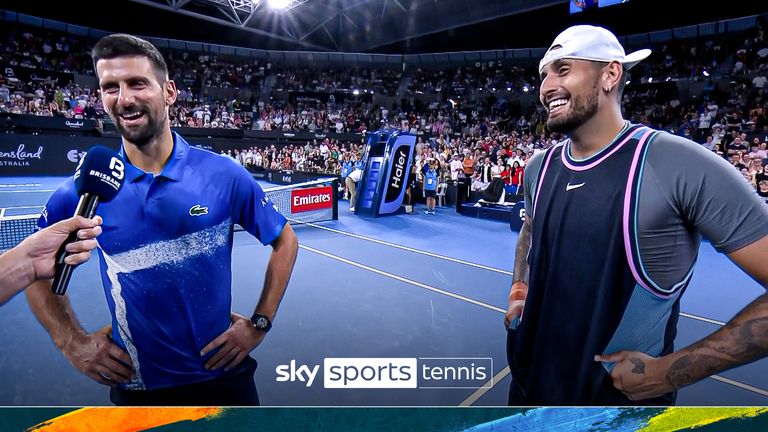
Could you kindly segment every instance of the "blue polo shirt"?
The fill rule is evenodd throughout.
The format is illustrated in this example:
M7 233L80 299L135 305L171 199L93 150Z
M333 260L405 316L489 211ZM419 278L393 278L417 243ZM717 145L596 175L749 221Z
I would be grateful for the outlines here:
M342 178L346 178L352 171L354 167L354 163L350 161L344 161L342 164L341 176Z
M182 385L211 379L224 372L206 370L203 365L214 353L201 357L199 351L229 327L231 306L231 258L234 224L240 225L267 246L279 237L286 221L249 173L232 159L190 146L182 137L174 133L174 150L160 175L145 173L126 160L125 183L114 200L99 206L97 212L104 220L98 251L103 286L112 318L112 339L131 356L137 377L123 388L141 390ZM71 178L52 195L38 224L42 228L73 215L78 201Z
M425 176L424 190L436 190L437 184L437 180L438 176L437 171L432 169L428 169L425 173L424 178Z

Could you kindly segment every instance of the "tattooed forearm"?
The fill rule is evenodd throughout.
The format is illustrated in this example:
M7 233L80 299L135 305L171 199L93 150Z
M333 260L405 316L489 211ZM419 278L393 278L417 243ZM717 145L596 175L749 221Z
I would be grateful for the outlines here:
M668 369L666 375L668 382L676 388L688 385L713 374L757 360L768 355L768 294L764 294L752 302L723 327L711 335L674 355L678 357Z
M694 361L694 355L685 355L674 362L672 366L668 370L666 376L668 382L676 389L677 389L694 382L698 380L697 376L700 374L703 376L707 376L706 372L698 370L694 370L694 363L699 363ZM702 366L706 363L712 364L710 362L703 362ZM715 372L710 372L709 375L710 375Z
M531 222L527 215L519 234L516 249L516 253L515 257L513 282L521 281L527 283L528 283L528 275L529 267L526 259L530 246L530 238Z

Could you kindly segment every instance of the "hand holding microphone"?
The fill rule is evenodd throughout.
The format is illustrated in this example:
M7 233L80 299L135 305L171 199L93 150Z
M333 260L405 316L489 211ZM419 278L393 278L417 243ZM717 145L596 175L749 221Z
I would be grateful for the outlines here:
M94 218L98 204L111 201L118 193L122 185L125 175L125 167L123 159L120 155L105 147L97 146L91 148L80 161L74 175L75 190L80 198L74 216L82 216L88 219ZM74 266L66 263L65 259L71 254L65 249L67 245L76 241L76 233L72 233L62 245L56 256L55 272L52 290L55 294L64 295L71 277Z

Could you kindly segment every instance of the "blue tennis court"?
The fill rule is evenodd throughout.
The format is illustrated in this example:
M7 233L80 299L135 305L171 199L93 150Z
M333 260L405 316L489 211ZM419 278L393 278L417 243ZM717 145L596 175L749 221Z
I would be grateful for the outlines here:
M271 333L252 354L260 363L255 377L263 406L337 406L341 405L410 406L505 405L510 377L506 364L505 331L502 323L511 279L516 234L503 222L458 216L452 208L439 208L436 217L421 214L389 216L375 219L355 216L341 203L338 220L294 226L301 246L295 270ZM0 405L109 405L108 390L73 369L34 318L23 295L18 295L0 309ZM324 388L321 376L309 387L304 380L277 382L276 368L283 365L322 365L325 358L492 358L492 373L477 388L339 389ZM682 348L714 331L764 290L706 242L701 249L692 283L683 298L676 348ZM707 379L681 391L677 402L682 405L768 405L768 360L762 360ZM249 316L259 296L270 251L245 232L237 232L233 254L233 311ZM109 315L99 277L98 264L94 259L76 270L67 293L85 330L93 331L109 323ZM40 208L64 178L42 177L0 177L0 205L9 216Z

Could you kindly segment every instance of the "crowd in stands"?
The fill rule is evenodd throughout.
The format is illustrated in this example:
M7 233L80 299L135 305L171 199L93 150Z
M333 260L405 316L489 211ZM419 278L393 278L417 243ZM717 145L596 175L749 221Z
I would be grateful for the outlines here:
M0 112L5 112L46 116L60 116L70 118L85 117L92 118L101 115L103 111L98 91L78 86L70 82L66 83L58 83L59 74L69 74L91 69L86 40L68 35L51 32L43 32L39 34L29 30L7 30L0 32L0 100Z
M0 30L0 51L3 57L3 63L8 66L34 70L56 71L66 73L83 73L91 68L92 62L89 53L89 43L86 39L62 33L38 29L15 28L9 25L5 30Z
M545 130L546 112L537 104L525 109L509 95L528 93L537 96L539 80L534 65L520 66L494 61L443 70L352 69L348 68L318 70L304 67L290 68L252 60L225 59L210 55L174 51L164 53L179 91L178 101L170 110L171 126L291 131L360 133L384 126L396 127L420 136L415 165L417 181L420 175L418 170L428 161L437 159L444 180L455 180L461 176L472 177L473 188L480 189L498 176L509 186L520 185L525 159L563 139ZM730 161L760 191L764 187L768 130L766 89L768 68L768 41L763 24L748 32L671 42L654 47L652 58L633 72L622 102L625 118L690 138ZM12 26L0 31L0 113L7 113L74 118L104 118L104 111L97 88L84 88L61 77L74 74L94 76L88 48L93 41L47 30ZM361 156L361 142L325 141L303 145L280 145L231 154L245 166L306 170L343 174L343 160L357 161ZM678 78L691 78L702 87L694 96L682 98L676 84ZM263 91L266 87L278 92L305 92L302 96L279 101ZM375 104L373 95L397 96L391 107ZM231 96L212 95L211 89L229 89ZM347 97L318 97L343 92ZM422 102L421 95L432 95L431 102Z
M307 68L295 69L282 68L275 72L276 80L274 88L279 91L290 91L330 93L344 91L352 91L356 90L360 93L377 93L395 97L403 73L390 69L355 69L351 68L329 69L320 70Z
M536 67L531 65L526 67L509 64L505 64L501 61L490 61L488 62L478 62L471 66L466 66L438 71L417 69L413 72L408 89L415 93L436 93L447 97L465 96L476 90L481 93L490 94L504 91L521 90L525 92L533 91L533 84L538 82Z
M228 102L216 101L211 104L177 99L177 101L169 110L169 117L172 127L213 128L240 129L245 128L250 130L252 123L252 116L250 111L244 111L242 104L239 100L233 99Z
M270 169L271 170L293 170L309 172L319 172L346 176L350 172L342 172L345 161L353 164L362 160L364 143L342 142L326 138L318 143L318 141L308 142L304 145L294 144L279 147L275 145L265 146L261 148L254 146L247 149L222 151L221 155L231 157L248 169L253 171Z
M270 63L261 64L257 61L246 61L234 59L221 59L217 56L206 54L191 54L187 52L169 51L165 56L169 71L170 78L174 80L178 89L196 90L190 96L203 94L203 89L214 87L223 88L247 89L255 92L259 92L271 67Z

